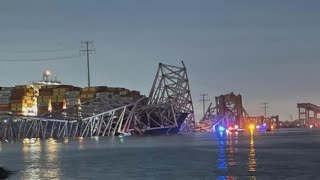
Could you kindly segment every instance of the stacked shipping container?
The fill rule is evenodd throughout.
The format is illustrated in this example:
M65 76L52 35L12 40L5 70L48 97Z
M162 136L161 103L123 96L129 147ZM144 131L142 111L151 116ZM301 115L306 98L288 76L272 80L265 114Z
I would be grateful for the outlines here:
M51 98L51 103L52 111L56 111L61 109L65 109L66 107L66 92L70 91L72 88L72 86L58 86L57 88L53 89L53 92Z
M133 99L139 98L140 96L140 92L138 91L132 91L128 93L128 97L131 97Z
M10 102L11 92L12 88L7 87L3 87L1 88L0 89L0 112L9 112L10 110Z
M131 100L131 101L141 96L139 91L131 91L125 88L110 87L102 86L98 86L96 87L92 87L88 88L88 87L82 89L80 97L81 101L82 102L83 102L96 98L104 97L106 96L125 99L127 100Z
M81 92L80 98L81 102L89 101L90 100L95 98L96 96L97 91L98 91L101 89L97 87L86 87L82 89Z
M22 115L36 115L37 107L36 109L37 103L37 99L36 97L38 93L32 86L26 85L17 85L19 86L15 86L11 91L10 104L10 109L13 114Z
M70 107L80 104L80 90L76 91L70 91L66 92L66 106L67 108Z
M78 102L78 97L80 93L81 88L68 85L62 85L54 86L50 85L52 86L45 86L41 87L38 99L38 114L42 114L46 113L50 111L56 111L58 110L67 108L67 107L72 105L76 105L75 101Z
M38 104L38 114L41 114L48 113L48 112L51 108L51 99L53 95L53 89L57 87L53 85L49 85L47 86L42 86L40 90L39 89Z
M10 111L14 114L23 115L31 115L44 114L50 111L55 111L73 106L91 100L95 98L103 97L120 98L131 101L141 96L138 91L131 91L125 88L121 88L101 86L81 88L68 85L51 85L43 86L39 89L38 93L34 86L26 85L21 86L16 86L13 88L0 88L0 112L6 112Z

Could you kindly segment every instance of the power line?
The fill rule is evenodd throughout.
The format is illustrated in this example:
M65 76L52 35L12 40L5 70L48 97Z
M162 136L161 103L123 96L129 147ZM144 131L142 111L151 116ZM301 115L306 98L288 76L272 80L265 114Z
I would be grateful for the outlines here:
M89 55L93 53L94 51L95 53L95 47L94 49L93 41L85 41L80 43L83 45L85 45L85 49L80 50L80 52L82 52L87 55L87 67L88 83L88 87L90 87L90 70Z
M0 62L32 62L47 61L52 61L67 60L73 60L75 58L79 57L79 55L75 56L68 56L56 57L48 58L32 59L20 59L4 60L0 60Z
M202 95L202 99L197 101L202 101L203 103L203 117L204 117L206 112L205 111L205 102L211 100L209 99L205 99L206 96L208 96L208 94L200 94L201 97Z
M64 52L66 51L79 50L75 48L65 48L63 49L55 49L39 50L14 50L4 49L0 49L0 53L40 53L55 52Z

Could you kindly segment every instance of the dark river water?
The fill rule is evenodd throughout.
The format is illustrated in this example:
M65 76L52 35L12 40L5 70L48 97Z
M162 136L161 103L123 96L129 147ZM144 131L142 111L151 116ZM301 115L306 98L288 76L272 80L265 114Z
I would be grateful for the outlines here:
M260 133L241 132L229 135L216 133L184 135L133 137L100 137L85 139L53 140L55 139L39 140L32 142L1 142L0 147L0 165L15 172L8 179L28 179L32 180L43 179L93 179L132 180L137 179L156 180L174 180L179 179L183 180L230 179L264 179L268 180L285 179L320 179L320 130L314 129L282 129L274 132Z

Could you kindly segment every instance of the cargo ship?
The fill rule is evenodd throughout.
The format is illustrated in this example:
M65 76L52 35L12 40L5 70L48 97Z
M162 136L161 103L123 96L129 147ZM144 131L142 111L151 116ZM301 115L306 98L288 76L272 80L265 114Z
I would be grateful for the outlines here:
M130 90L125 88L119 87L98 86L88 87L79 87L71 85L64 85L59 81L55 75L52 79L52 73L46 69L43 73L43 79L39 81L36 81L31 84L25 85L16 85L12 87L0 87L0 114L7 114L29 116L35 116L68 108L96 98L102 95L106 94L116 96L129 100L133 100L136 98L140 97L140 92L135 90Z

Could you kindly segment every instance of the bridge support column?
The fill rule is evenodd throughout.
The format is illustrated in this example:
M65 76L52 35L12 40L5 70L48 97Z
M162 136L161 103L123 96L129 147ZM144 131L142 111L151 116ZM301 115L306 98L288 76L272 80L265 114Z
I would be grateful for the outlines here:
M298 108L298 118L300 122L301 120L301 108Z
M305 120L306 118L305 126L307 126L308 128L310 121L309 123L310 119L310 111L308 110L306 110L306 116Z
M276 124L276 128L280 128L279 117L280 116L275 116L276 120L275 118Z
M319 111L314 111L314 123L315 127L320 127L320 120L318 115Z
M315 105L310 103L298 103L297 106L299 114L299 119L304 127L310 127L308 126L318 124L319 120L318 119L318 113L320 113L320 106ZM311 116L310 117L310 112L313 112L313 115ZM304 118L300 117L303 115L304 115ZM300 110L303 109L303 112Z

